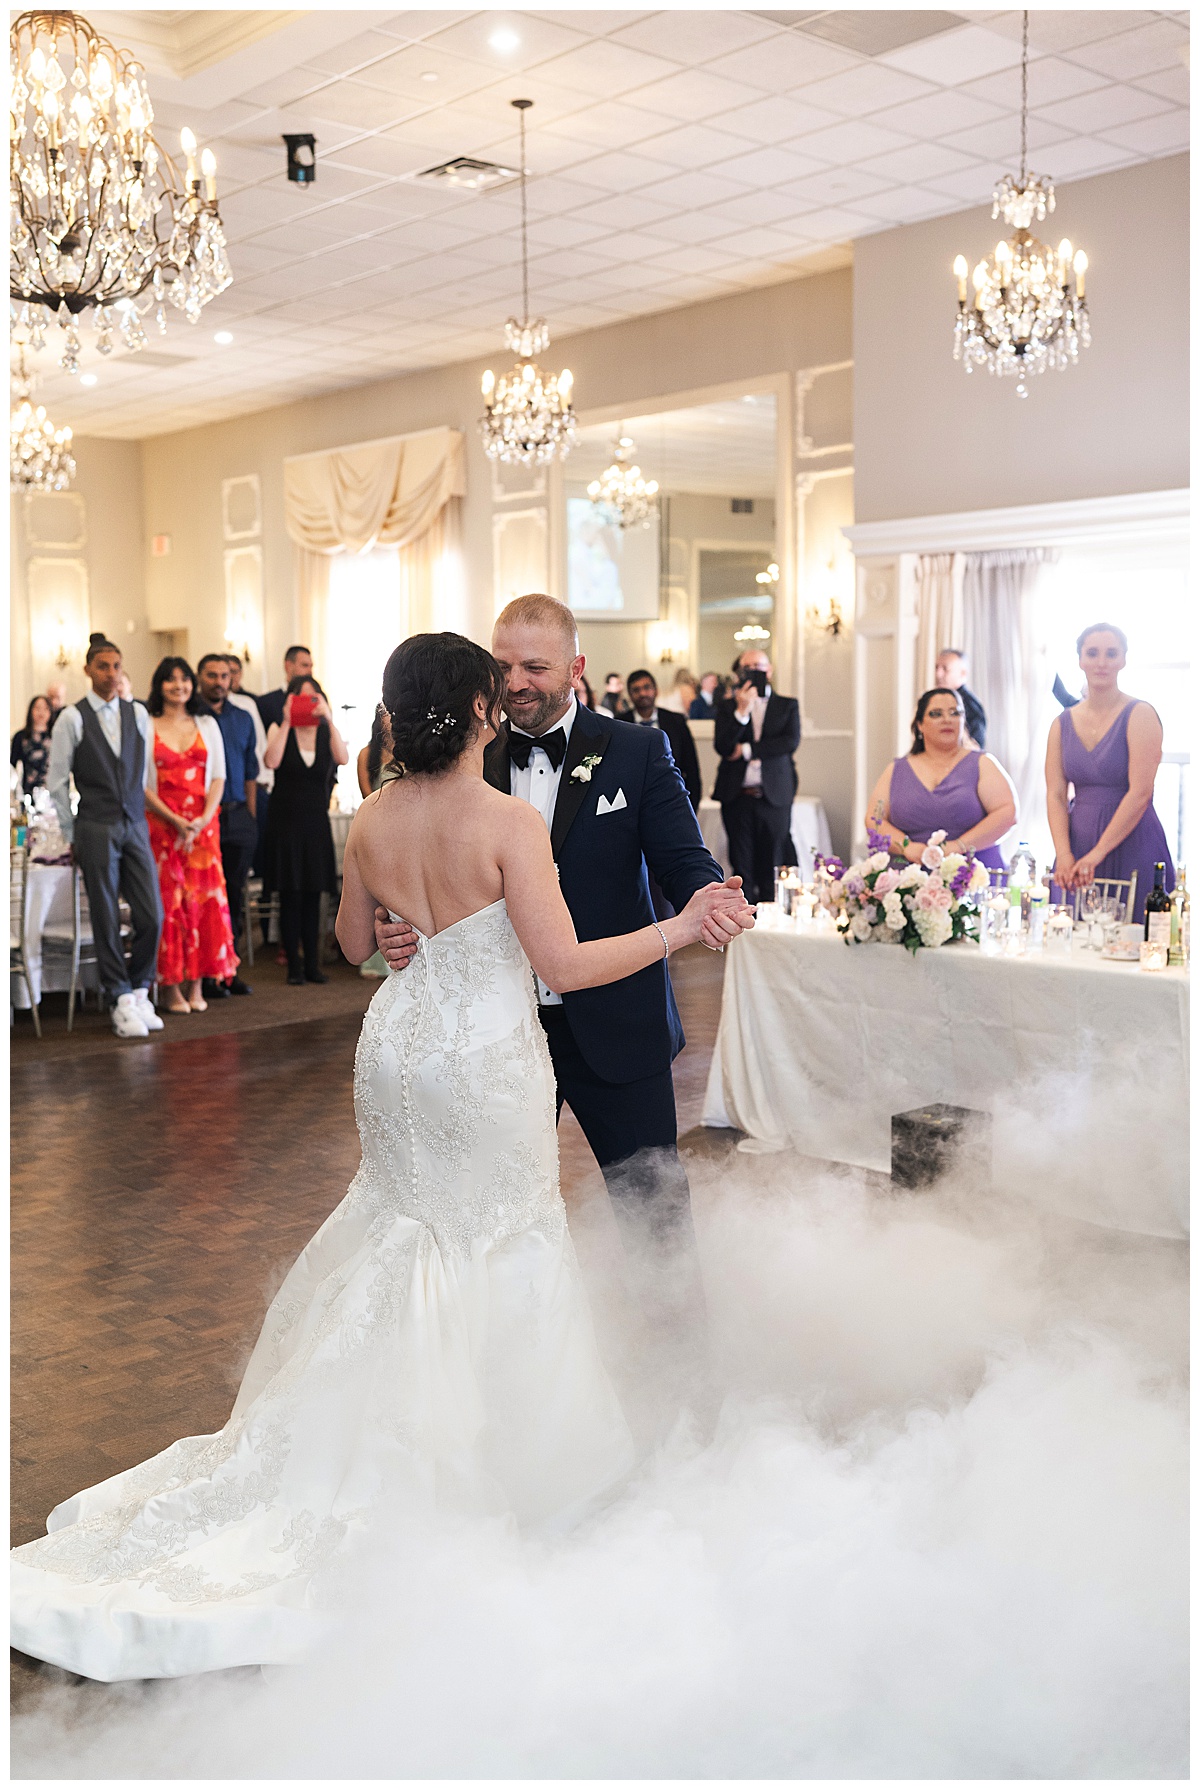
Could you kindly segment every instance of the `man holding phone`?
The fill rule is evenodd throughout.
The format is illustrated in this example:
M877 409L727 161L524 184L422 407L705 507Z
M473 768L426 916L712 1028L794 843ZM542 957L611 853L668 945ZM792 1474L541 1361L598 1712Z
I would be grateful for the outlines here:
M771 687L772 667L769 657L759 649L746 649L734 663L734 695L718 705L714 722L714 747L720 761L713 797L720 803L733 873L741 877L748 902L774 900L774 871L776 866L797 861L790 831L791 809L798 783L793 757L800 743L801 725L797 700L778 695Z

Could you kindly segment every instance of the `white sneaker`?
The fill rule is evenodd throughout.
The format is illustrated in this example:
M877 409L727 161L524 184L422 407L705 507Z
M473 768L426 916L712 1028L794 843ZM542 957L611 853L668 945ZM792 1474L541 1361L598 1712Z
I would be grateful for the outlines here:
M145 987L133 990L136 1003L137 1013L149 1033L163 1030L165 1023L155 1010L149 998L149 990Z
M112 1014L112 1029L119 1038L146 1038L149 1034L149 1028L142 1018L142 1007L132 992L119 995Z

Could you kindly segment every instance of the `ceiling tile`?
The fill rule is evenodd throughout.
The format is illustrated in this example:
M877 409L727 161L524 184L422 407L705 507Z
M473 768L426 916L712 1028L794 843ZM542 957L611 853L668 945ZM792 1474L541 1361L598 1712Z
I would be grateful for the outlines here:
M913 145L870 160L860 165L859 172L876 175L896 185L919 185L934 175L957 172L973 164L970 157L944 144L928 143Z
M1126 151L1134 150L1142 155L1154 157L1187 149L1190 145L1189 116L1181 108L1168 113L1114 128L1106 133L1106 138Z
M684 168L695 168L726 162L746 152L748 148L747 141L703 125L682 125L643 143L640 148L647 155Z
M1029 73L1029 94L1031 106L1039 107L1105 86L1104 77L1062 58L1046 57L1031 63ZM969 83L960 91L995 103L1010 112L1018 111L1020 102L1020 70L1014 67Z
M909 140L895 132L865 121L848 122L810 134L800 139L798 147L803 153L815 156L820 160L832 163L856 162L891 150L907 147Z
M990 30L974 25L967 26L888 52L882 59L892 66L935 83L952 86L1019 63L1021 45Z
M718 245L736 259L749 258L783 259L793 253L797 236L808 235L807 228L799 225L793 233L778 227L757 227L742 231L733 231L722 239Z
M590 221L620 229L636 229L640 226L648 226L669 215L669 207L660 201L650 199L640 194L613 196L576 209L575 215L582 221Z
M793 32L788 32L722 57L720 65L721 74L733 80L742 81L766 91L791 93L809 83L858 65L859 59L851 54L813 40L802 39Z
M833 167L816 174L789 182L782 190L793 209L793 214L820 206L850 204L883 188L896 185L895 179L881 170L890 158L879 158L878 162L861 167Z
M743 214L735 211L737 204L743 197L754 198L743 191L721 201L721 212L706 210L675 210L654 225L656 233L674 242L691 243L711 241L730 227L732 222L740 227L750 222L771 221L754 217L752 213ZM690 179L697 177L680 177Z
M471 14L447 28L435 31L422 41L433 47L474 59L491 70L493 80L511 71L521 71L585 43L586 34L566 24L570 13L558 13L553 16L497 11L485 11ZM509 30L518 40L516 48L502 51L493 48L490 39L501 30Z
M312 129L319 135L320 122L325 120L354 126L359 129L379 129L404 117L412 110L403 99L347 79L320 90L311 97L283 110L290 115L290 128L300 131ZM298 107L303 110L303 118L295 116Z
M925 98L880 111L873 119L874 123L924 140L943 137L951 132L988 123L1013 113L1008 104L997 104L964 90L932 90Z
M654 269L663 269L665 273L696 274L729 267L735 258L713 246L705 245L681 245L655 257L647 263L647 277L652 281L655 277Z
M946 214L954 209L954 202L945 194L910 186L896 186L857 199L857 207L884 224L899 224L918 221L924 218ZM990 196L990 177L985 177L984 184L988 196Z
M581 46L540 65L538 72L546 80L561 83L571 90L599 98L616 97L632 91L675 72L675 65L657 56L651 56L607 38Z
M408 45L398 49L393 43L389 55L360 71L356 78L364 84L413 99L425 106L444 103L489 84L492 78L491 72L481 68L478 62L424 45ZM426 75L436 75L436 81L425 80Z
M1145 12L1094 9L1073 11L1035 9L1030 14L1030 44L1032 53L1070 53L1075 47L1094 42L1145 23L1147 16ZM989 28L1020 43L1022 12L1014 11L995 13L988 22Z
M820 170L824 164L816 157L778 146L758 149L722 162L718 172L751 188L769 188Z
M1134 87L1110 86L1089 94L1037 109L1037 115L1060 129L1085 134L1107 134L1110 128L1171 110L1170 102Z
M866 62L814 83L805 90L805 99L818 106L843 115L859 117L886 107L918 99L934 90L929 84L881 62Z
M735 198L742 189L737 183L711 171L684 173L645 190L639 197L656 200L669 209L699 207Z
M1126 80L1178 65L1181 52L1189 43L1188 32L1172 21L1160 18L1135 29L1071 51L1071 60L1118 80Z
M1153 74L1137 77L1137 85L1169 99L1179 106L1186 107L1190 104L1190 77L1187 69L1182 64Z
M803 207L795 198L776 191L760 191L746 190L733 200L716 205L700 216L720 218L725 226L743 228L753 224L771 224L794 216ZM831 176L837 171L829 170Z
M546 130L539 132L538 143L560 134L577 146L580 157L589 146L616 149L625 149L637 144L647 137L659 134L662 129L662 118L651 111L614 100L599 104L585 104L582 108L554 121Z
M1076 137L1039 149L1039 160L1056 184L1071 178L1081 178L1120 164L1124 159L1124 152L1111 143L1092 138ZM1134 125L1118 128L1137 129L1142 127ZM1061 205L1054 218L1059 216Z
M687 122L705 119L753 100L758 96L758 90L748 84L730 80L712 70L686 69L639 88L636 97L637 105L665 116Z
M806 232L813 242L838 243L852 240L856 236L875 227L875 221L868 212L839 207L825 207L803 213L796 219L796 229Z
M345 41L305 57L306 65L328 75L345 75L363 64L395 52L396 44L394 38L368 30Z
M950 135L944 140L948 145L982 161L1015 166L1019 151L1020 131L1019 121L1016 117ZM1061 130L1032 115L1028 124L1028 141L1030 152L1038 151L1061 136ZM940 180L929 183L940 185Z
M652 159L648 156L615 152L578 161L572 168L573 178L584 185L596 186L607 191L629 192L671 175L676 169L665 161Z
M726 57L734 51L777 35L778 28L752 11L672 11L647 14L637 23L622 27L613 34L617 42L692 65Z
M726 113L720 122L730 131L761 143L780 143L804 133L840 122L837 114L800 100L780 95L766 96Z

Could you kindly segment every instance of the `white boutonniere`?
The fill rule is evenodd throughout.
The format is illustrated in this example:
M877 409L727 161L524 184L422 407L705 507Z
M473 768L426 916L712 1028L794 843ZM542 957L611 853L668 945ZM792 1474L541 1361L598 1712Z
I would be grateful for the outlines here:
M585 756L580 763L572 772L570 780L585 783L590 782L594 768L601 762L602 755L598 753L593 753Z

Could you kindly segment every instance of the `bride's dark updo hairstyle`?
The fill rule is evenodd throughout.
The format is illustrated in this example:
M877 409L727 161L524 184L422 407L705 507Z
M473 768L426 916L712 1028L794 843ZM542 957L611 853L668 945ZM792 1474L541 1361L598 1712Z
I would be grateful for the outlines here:
M487 651L456 632L415 634L396 648L386 664L381 695L390 720L394 761L408 774L435 774L448 769L460 756L476 729L475 697L484 697L489 725L499 728L504 682L498 664Z

